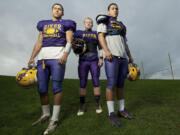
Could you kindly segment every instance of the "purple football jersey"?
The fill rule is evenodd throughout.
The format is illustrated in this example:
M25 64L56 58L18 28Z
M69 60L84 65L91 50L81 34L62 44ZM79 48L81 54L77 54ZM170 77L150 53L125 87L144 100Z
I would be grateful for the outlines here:
M85 31L79 30L77 30L74 35L75 38L80 38L84 40L86 42L87 48L86 52L80 55L79 60L82 61L93 61L98 60L97 46L100 50L101 48L98 41L98 36L96 31L89 31L83 30Z
M37 29L40 31L42 31L43 37L43 42L42 47L60 46L65 46L66 44L66 31L70 30L75 31L76 29L76 23L74 21L70 20L66 20L60 19L62 20L55 21L51 20L47 20L39 21L37 25Z
M128 40L126 38L126 28L124 24L120 21L118 21L112 17L110 17L108 21L104 23L107 25L107 31L109 35L120 35L124 37L126 39L124 40Z

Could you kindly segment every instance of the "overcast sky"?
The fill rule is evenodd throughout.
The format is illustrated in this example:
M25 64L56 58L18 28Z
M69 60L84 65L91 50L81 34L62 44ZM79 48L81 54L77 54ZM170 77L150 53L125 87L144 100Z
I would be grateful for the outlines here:
M65 12L64 19L71 19L77 22L77 29L84 29L83 24L83 19L88 16L94 19L94 25L93 29L96 30L97 26L95 22L95 17L100 13L106 14L108 5L113 2L117 3L119 7L119 14L118 19L122 21L127 27L127 36L130 49L136 63L141 67L141 63L143 63L145 73L147 74L146 78L163 79L171 79L170 69L168 55L168 51L171 56L174 75L176 79L180 79L180 14L180 0L57 0L0 0L0 70L0 75L16 75L19 70L23 67L26 67L32 51L34 44L36 41L38 36L38 32L36 28L37 22L44 19L51 19L51 7L53 3L58 2L64 6ZM65 78L77 78L77 69L78 57L71 53L68 59ZM102 67L101 78L105 78L104 67ZM160 72L158 71L168 69Z

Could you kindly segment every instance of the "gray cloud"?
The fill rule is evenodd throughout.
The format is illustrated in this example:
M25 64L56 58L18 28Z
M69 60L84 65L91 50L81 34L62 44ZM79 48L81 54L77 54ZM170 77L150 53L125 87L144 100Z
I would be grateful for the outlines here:
M179 53L180 47L179 45L180 41L179 37L180 33L180 18L177 16L180 11L180 0L166 0L168 1L160 0L111 0L78 0L74 1L70 0L65 0L59 1L55 0L51 1L47 0L25 0L27 1L22 0L14 1L7 0L2 2L1 1L0 10L1 15L0 26L0 38L1 44L0 55L1 67L0 74L5 75L15 75L21 68L26 66L34 45L37 39L38 33L36 29L36 25L39 20L51 18L51 5L56 2L61 2L65 9L65 19L72 19L76 21L78 29L83 29L83 19L88 16L92 17L95 22L96 15L100 13L106 13L107 5L112 2L116 2L119 6L119 20L122 20L127 27L127 35L130 48L136 63L140 66L142 61L144 65L145 73L154 73L147 76L149 78L171 78L169 71L158 72L160 69L169 68L168 51L171 55L173 68L174 69L175 77L180 79L180 57ZM72 53L68 59L66 74L66 78L77 78L77 69L78 57ZM101 78L105 78L104 67L101 74ZM97 27L94 21L94 29Z

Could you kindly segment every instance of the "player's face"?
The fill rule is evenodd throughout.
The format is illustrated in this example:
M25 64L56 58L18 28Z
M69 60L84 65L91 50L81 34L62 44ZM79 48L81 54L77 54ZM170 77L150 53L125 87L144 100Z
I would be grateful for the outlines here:
M93 23L91 19L85 19L84 21L84 25L86 30L91 30L93 26Z
M54 18L61 18L63 15L63 10L61 6L59 5L55 5L52 9L52 14Z
M117 18L118 14L118 9L117 5L111 5L108 11L108 15L113 17L116 18Z

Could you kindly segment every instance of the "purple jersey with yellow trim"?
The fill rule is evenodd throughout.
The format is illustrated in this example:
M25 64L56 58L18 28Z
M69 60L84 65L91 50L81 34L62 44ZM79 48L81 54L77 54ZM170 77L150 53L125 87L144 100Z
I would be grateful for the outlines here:
M101 48L98 41L98 36L96 31L89 31L83 30L85 31L79 30L77 30L74 35L75 38L80 38L84 40L86 42L87 48L86 52L80 55L79 60L82 61L93 61L98 60L97 46L100 50Z
M107 30L108 34L109 34L112 35L110 34L114 35L119 34L125 38L126 40L126 26L120 21L118 21L112 17L110 17L108 22L106 23L107 27Z
M62 20L55 21L51 20L47 20L39 21L37 25L37 29L42 32L43 38L43 42L42 47L63 46L65 46L67 41L66 40L66 31L70 30L75 31L76 29L76 24L75 22L71 20L67 20L61 19Z

